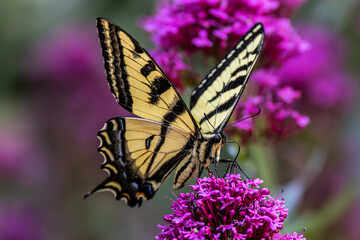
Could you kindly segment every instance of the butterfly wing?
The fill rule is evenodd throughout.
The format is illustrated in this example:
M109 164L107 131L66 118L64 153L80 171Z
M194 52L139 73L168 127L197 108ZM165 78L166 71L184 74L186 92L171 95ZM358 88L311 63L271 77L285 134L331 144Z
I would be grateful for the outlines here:
M193 134L199 134L197 123L193 119L186 105L172 84L165 75L160 68L142 46L128 34L118 26L103 18L98 18L97 23L98 33L100 40L104 59L107 78L111 91L120 105L133 114L146 119L152 120L177 127Z
M112 192L117 200L124 199L130 206L141 205L142 199L151 199L161 184L171 173L182 162L190 161L191 155L191 150L194 140L191 134L175 127L169 126L165 132L162 124L154 121L137 118L123 118L119 117L108 120L102 129L98 132L98 136L100 143L98 150L105 158L101 168L109 172L109 177L88 194L89 195L95 192L107 190Z
M252 29L247 32L244 36L226 56L209 73L193 91L190 102L190 107L192 115L198 122L203 133L207 133L220 132L226 125L245 87L250 74L259 56L263 44L264 36L264 29L261 23L257 23Z

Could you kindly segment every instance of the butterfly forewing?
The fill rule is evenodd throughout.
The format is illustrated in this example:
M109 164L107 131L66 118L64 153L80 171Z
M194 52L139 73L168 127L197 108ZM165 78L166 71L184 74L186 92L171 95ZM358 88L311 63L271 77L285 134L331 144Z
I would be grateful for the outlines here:
M98 34L100 39L104 59L107 78L110 88L118 103L127 110L137 116L174 126L194 134L197 132L197 126L190 113L186 105L172 84L167 78L160 68L141 45L121 28L105 19L99 18L97 21Z
M264 36L264 30L262 24L258 23L250 30L244 36L229 52L209 73L194 90L191 97L190 106L191 112L193 116L199 123L203 133L210 133L222 131L229 119L245 87L250 74L258 58L263 44Z

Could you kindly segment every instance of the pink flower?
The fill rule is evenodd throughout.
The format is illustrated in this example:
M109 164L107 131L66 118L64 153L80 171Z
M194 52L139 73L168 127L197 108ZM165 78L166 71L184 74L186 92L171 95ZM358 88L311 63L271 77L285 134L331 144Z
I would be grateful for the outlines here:
M206 58L213 57L220 59L228 49L232 47L255 22L260 22L264 24L266 37L261 62L263 69L252 74L253 85L255 89L255 96L243 104L239 104L236 115L239 119L248 117L256 113L259 106L264 111L261 115L266 117L265 128L261 130L263 135L275 139L280 139L298 132L306 127L310 121L308 117L303 115L293 108L302 97L302 92L290 85L285 84L283 79L279 75L275 65L280 65L289 58L299 55L309 50L309 44L299 36L288 18L296 8L300 6L303 0L243 0L239 1L231 0L222 1L218 0L179 0L175 1L163 1L158 9L157 14L152 17L146 17L142 19L142 26L151 33L156 46L157 59L169 59L167 55L170 49L185 52L190 60L187 69L178 66L184 65L184 55L176 58L176 63L166 67L165 72L170 73L177 83L180 75L179 71L187 70L195 72L192 60L194 54L201 52ZM254 127L256 123L254 119L247 119L234 125L242 130L242 139L251 139L255 132ZM196 74L189 76L190 81L198 81Z
M277 89L277 93L276 91L277 96L280 100L286 104L292 104L295 100L300 98L301 94L300 91L298 91L289 86L286 86L280 89Z
M305 239L307 238L303 237L302 232L298 234L295 232L292 234L288 234L282 235L279 233L274 234L274 236L270 239L277 240L307 240Z
M188 193L180 193L178 198L173 202L172 209L174 213L163 217L167 225L158 225L162 232L158 234L157 239L265 239L273 239L276 235L276 239L304 239L302 236L295 233L291 235L284 235L280 238L279 231L283 228L283 224L288 212L285 208L285 204L284 200L271 197L268 189L259 187L264 182L259 179L249 180L241 180L240 175L228 174L226 178L215 178L214 176L197 179L197 185L191 185L192 192Z
M151 17L144 17L141 22L144 29L151 33L152 39L156 45L157 52L166 54L169 49L176 50L181 50L191 57L198 52L204 53L206 57L214 56L218 59L222 57L243 35L255 22L261 22L264 24L266 35L264 50L267 56L267 60L264 65L274 62L280 62L290 57L308 50L308 44L300 38L292 26L285 13L284 8L293 10L298 7L302 1L252 0L228 0L224 1L218 0L178 0L176 1L162 1L156 14ZM176 71L173 69L169 69L165 72L171 72Z
M12 120L12 123L8 123L5 125L1 124L0 127L0 181L6 182L13 181L18 184L21 184L26 186L39 183L42 179L42 173L47 171L46 165L42 160L41 150L37 144L37 140L34 133L33 128L29 122L29 118L25 116L26 122Z
M276 69L271 68L257 71L253 76L253 81L255 84L251 85L255 90L255 96L248 97L245 102L238 104L236 111L237 120L248 117L256 113L259 106L261 110L260 117L266 118L262 123L262 127L257 129L257 132L268 139L279 140L292 135L303 129L310 123L310 118L293 109L295 105L301 98L301 91L297 90L290 86L282 84L283 80L276 74ZM253 135L255 134L256 118L253 118L242 121L234 125L241 131L242 141L247 142L253 139Z
M102 65L101 60L102 59L96 34L94 34L93 28L78 25L80 26L65 27L53 29L52 33L45 36L41 39L31 48L26 57L24 63L25 71L29 80L36 81L49 81L55 83L63 84L70 83L70 85L88 83L90 77L92 79L103 75L103 70L99 67Z
M312 46L310 50L306 52L287 59L280 66L264 68L255 72L251 77L254 84L250 85L253 97L238 105L237 110L238 119L251 115L246 109L249 104L253 107L260 107L262 111L261 115L266 119L262 123L262 127L257 129L261 134L269 139L282 139L298 132L305 128L310 122L310 118L316 118L326 112L333 114L333 112L343 112L348 109L355 100L354 100L358 87L355 80L347 74L343 68L346 50L340 38L327 30L317 27L306 25L300 28L303 34ZM234 125L239 128L245 142L252 138L251 134L255 134L255 119L250 132L248 124L240 123ZM252 98L263 98L254 105ZM308 112L309 116L304 115L301 111Z
M330 110L343 111L353 102L356 90L358 87L355 80L346 73L343 67L345 60L346 49L343 42L338 36L324 28L305 25L300 29L304 36L312 45L311 49L307 52L289 59L285 61L283 65L276 73L284 84L290 85L296 89L302 92L303 102L308 104L306 107L315 108L322 110Z

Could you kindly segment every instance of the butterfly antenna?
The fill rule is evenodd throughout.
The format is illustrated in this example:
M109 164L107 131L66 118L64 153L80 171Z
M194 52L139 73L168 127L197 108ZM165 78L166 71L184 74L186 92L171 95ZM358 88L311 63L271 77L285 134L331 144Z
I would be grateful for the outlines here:
M204 115L206 119L210 125L214 130L215 132L215 128L211 123L206 113L204 113Z
M261 112L261 108L259 107L257 107L258 111L258 112L254 114L241 119L235 121L230 124L227 125L224 129L224 130L228 127L233 125L241 121L245 121L244 120L258 116Z

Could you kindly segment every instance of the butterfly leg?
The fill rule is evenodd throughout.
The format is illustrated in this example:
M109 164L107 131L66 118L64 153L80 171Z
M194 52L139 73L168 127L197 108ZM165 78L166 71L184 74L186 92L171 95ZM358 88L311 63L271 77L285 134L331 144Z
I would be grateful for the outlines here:
M213 165L214 163L214 168L216 172L218 179L220 177L217 166L217 162L216 162L215 158L211 158L210 160L212 160Z
M247 179L250 179L248 175L244 172L240 166L235 160L229 159L220 159L220 163L231 163L231 166L230 171L232 171L233 167L233 165L236 165L237 169L238 167L239 169L244 175L244 177L245 175ZM226 173L229 169L229 166L227 170Z
M198 174L198 178L200 178L204 169L204 166L200 166L199 169Z

